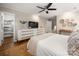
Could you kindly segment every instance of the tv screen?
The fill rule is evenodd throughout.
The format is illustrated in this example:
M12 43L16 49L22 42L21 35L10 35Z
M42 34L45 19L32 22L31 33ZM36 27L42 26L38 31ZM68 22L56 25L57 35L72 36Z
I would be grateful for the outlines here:
M30 28L38 28L38 22L29 21L29 24L28 24Z

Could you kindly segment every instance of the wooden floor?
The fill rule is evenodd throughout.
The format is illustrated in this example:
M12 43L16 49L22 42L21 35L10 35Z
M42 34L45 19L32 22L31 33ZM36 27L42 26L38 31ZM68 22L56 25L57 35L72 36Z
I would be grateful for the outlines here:
M28 53L27 50L27 42L29 41L26 40L20 42L14 43L13 44L12 38L5 38L5 39L3 43L1 47L0 45L0 56L30 56L32 55Z

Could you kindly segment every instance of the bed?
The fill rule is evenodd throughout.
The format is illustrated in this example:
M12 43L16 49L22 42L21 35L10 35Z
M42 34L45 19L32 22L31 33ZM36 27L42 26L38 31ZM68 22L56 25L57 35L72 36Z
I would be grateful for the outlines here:
M58 34L50 33L46 33L44 34L35 36L31 37L31 38L28 43L27 46L29 54L30 53L35 56L68 56L67 47L67 41L69 37L69 36L62 35Z

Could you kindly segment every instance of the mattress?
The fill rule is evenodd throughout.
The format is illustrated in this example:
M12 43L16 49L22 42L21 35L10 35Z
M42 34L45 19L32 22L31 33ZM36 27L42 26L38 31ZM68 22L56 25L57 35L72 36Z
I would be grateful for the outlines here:
M29 40L28 45L27 49L28 47L28 53L29 51L32 55L39 56L67 56L68 55L67 50L67 44L68 36L62 35L51 33L47 33L42 35L32 37L30 41Z

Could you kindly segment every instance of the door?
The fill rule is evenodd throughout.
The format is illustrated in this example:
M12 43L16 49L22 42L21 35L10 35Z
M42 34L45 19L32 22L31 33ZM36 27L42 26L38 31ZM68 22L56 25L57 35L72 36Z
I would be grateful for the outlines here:
M52 32L56 33L57 31L57 16L53 16L52 21Z
M57 24L57 18L58 17L55 16L51 17L51 18L47 20L47 26L46 24L47 29L46 27L48 33L51 32L52 32L56 33L57 29L56 26L57 28L56 22Z

